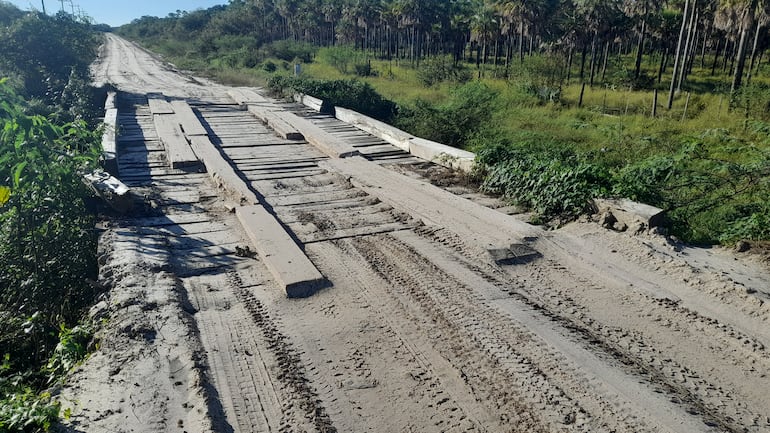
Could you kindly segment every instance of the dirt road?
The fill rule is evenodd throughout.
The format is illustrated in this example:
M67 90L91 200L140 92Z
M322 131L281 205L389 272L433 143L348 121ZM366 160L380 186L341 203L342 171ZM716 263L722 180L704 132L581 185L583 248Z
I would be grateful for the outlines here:
M551 232L527 224L502 203L458 183L437 187L430 182L452 173L408 155L337 120L302 107L252 96L256 104L301 116L360 155L336 159L305 141L282 139L232 99L233 89L186 76L120 38L108 36L103 55L94 68L96 79L119 87L119 175L141 201L132 214L106 223L100 245L101 282L110 288L109 295L92 313L106 319L98 351L78 369L60 394L65 407L70 408L69 432L143 432L313 432L770 432L769 279L766 267L746 256L719 249L697 249L674 244L656 233L617 233L585 220ZM252 228L240 223L246 205L266 210L278 228L255 236L288 236L328 283L309 298L289 299L275 264L287 250L263 251L251 241ZM189 167L170 169L169 150L173 140L163 126L164 103L187 102L206 133L193 138L190 125L180 128L199 156L208 154L208 175ZM490 249L511 253L509 261L494 261ZM212 178L217 157L230 166Z

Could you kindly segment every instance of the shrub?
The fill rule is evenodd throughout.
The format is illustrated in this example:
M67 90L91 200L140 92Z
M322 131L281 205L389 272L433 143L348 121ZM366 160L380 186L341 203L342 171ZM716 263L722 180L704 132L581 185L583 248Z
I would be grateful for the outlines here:
M354 110L383 121L390 121L396 113L396 104L384 98L380 95L367 83L356 80L317 80L300 78L275 76L268 81L268 89L277 94L287 96L294 93L300 93L313 96L323 100L329 111L336 105Z
M287 62L293 62L298 58L301 62L308 63L312 62L314 56L317 51L317 48L311 44L306 42L300 42L292 40L279 40L268 44L263 47L264 57L274 57Z
M326 47L319 50L318 56L323 61L336 69L343 74L348 74L352 65L360 62L360 53L352 47L343 45L343 46Z
M482 150L478 155L479 162L486 164L487 173L481 188L485 191L497 194L517 203L531 208L540 219L553 220L551 219L570 220L583 213L589 208L590 200L608 193L610 182L609 173L603 167L583 161L571 154L566 153L533 151L524 147L503 146L498 144Z
M267 61L263 63L262 68L265 71L271 73L276 72L277 68L276 64L271 61Z
M433 105L419 99L413 107L404 108L399 114L398 126L409 131L415 135L431 139L454 147L465 147L470 140L478 133L490 127L495 104L498 94L483 83L473 82L459 87L452 92L448 101L438 105Z
M467 83L472 77L472 73L468 69L460 63L456 62L451 54L444 56L437 56L429 58L422 62L417 71L417 77L423 85L429 87L439 83L447 81L457 83Z

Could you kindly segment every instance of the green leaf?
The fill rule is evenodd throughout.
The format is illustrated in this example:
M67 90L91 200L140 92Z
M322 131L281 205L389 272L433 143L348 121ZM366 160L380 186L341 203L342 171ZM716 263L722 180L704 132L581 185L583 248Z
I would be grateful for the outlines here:
M25 167L27 166L28 162L26 161L22 161L15 166L14 171L13 182L14 188L18 188L20 183L21 174Z
M4 205L9 199L10 198L11 190L10 188L4 186L0 186L0 206Z

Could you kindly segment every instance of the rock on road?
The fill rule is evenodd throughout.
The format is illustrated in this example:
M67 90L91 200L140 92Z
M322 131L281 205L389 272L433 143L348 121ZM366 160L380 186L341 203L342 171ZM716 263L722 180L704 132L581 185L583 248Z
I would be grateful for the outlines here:
M295 104L272 100L252 89L234 89L189 76L122 38L107 34L101 57L93 67L95 81L118 87L118 173L140 202L131 214L106 221L100 241L100 281L110 290L91 315L105 319L97 351L74 372L58 397L71 413L64 430L76 432L762 432L770 432L769 278L761 264L721 249L698 249L675 245L656 233L616 233L589 221L546 232L505 213L505 204L458 184L440 188L430 182L451 172L403 153L348 125ZM252 105L313 124L330 147L354 148L353 157L335 158L309 141L282 139L231 98L231 94L252 95ZM310 267L323 277L309 297L287 298L291 268L316 278ZM510 252L507 248L538 253L498 262L489 250ZM183 163L188 151L209 169Z

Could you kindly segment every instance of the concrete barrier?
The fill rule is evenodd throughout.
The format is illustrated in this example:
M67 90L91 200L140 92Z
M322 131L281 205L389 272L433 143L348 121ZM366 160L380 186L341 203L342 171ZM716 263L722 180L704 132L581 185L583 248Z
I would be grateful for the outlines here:
M475 162L475 153L469 152L429 140L417 137L409 139L409 153L417 157L451 168L469 172L473 169Z
M466 151L415 136L385 123L351 110L340 107L335 107L335 114L336 118L383 140L417 157L451 168L468 172L472 171L475 164L475 153Z
M409 140L415 137L405 132L386 123L369 117L349 109L341 107L335 107L335 116L336 118L385 141L390 144L395 146L406 152L409 152Z
M117 108L117 92L113 91L109 91L108 93L107 91L107 96L105 102L105 110L114 109L112 108Z
M609 212L616 221L615 226L624 224L626 228L637 226L641 223L645 225L649 228L665 225L665 211L659 208L649 205L632 201L628 199L594 199L593 204L594 213L601 214Z
M307 95L298 93L294 95L294 100L298 103L300 103L310 108L319 112L324 112L328 105L325 105L323 100Z
M130 189L118 179L108 173L100 171L96 171L83 176L83 181L101 198L112 208L118 212L125 213L131 210L133 206L133 199L130 193Z
M260 205L241 207L236 209L237 216L263 262L289 298L307 297L330 284L284 229L273 215Z

